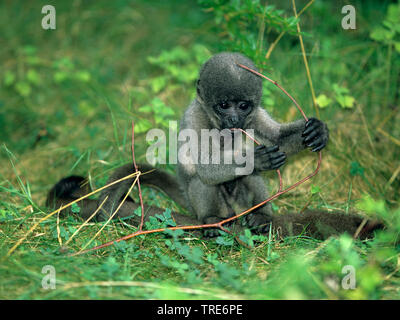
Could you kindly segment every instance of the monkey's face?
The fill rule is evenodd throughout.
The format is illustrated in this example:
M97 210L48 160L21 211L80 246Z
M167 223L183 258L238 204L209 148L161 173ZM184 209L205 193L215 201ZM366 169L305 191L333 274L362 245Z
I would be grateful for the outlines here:
M238 53L229 53L225 52L216 55L209 59L202 67L197 85L197 93L202 102L203 107L209 116L215 127L222 129L227 128L241 128L245 125L246 119L250 117L254 110L259 106L262 92L262 79L250 72L238 66L239 63L247 66L252 69L257 70L253 62L246 57Z
M220 102L213 107L215 113L219 119L221 125L221 129L228 129L239 128L243 129L244 124L247 117L253 110L254 106L252 101L246 101L226 100Z

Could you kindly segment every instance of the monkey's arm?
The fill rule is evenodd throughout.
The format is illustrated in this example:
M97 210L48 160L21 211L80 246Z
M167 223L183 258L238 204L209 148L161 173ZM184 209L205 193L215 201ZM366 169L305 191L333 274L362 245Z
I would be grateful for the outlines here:
M329 133L326 124L319 120L311 117L308 122L303 119L288 123L281 124L272 119L264 109L259 108L254 118L254 128L258 136L260 136L263 144L268 142L279 146L279 151L284 152L289 156L297 153L309 146L314 151L318 151L325 147L329 138Z
M195 170L198 176L203 183L207 185L215 185L234 180L236 178L239 176L245 175L247 170L249 175L253 170L247 168L248 163L239 163L235 162L234 158L234 154L233 150L220 150L219 155L220 163L214 164L210 153L208 164L204 163L204 158L205 156L201 154L201 150L199 150L198 162L195 166ZM224 162L224 159L231 159L233 163L228 163ZM202 155L203 157L203 162L202 159Z

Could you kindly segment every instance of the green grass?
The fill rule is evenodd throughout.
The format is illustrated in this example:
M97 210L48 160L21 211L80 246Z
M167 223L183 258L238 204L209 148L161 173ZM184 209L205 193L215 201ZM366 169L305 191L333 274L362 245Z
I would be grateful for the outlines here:
M43 203L47 192L57 180L70 174L88 175L93 188L103 186L112 168L130 160L130 120L138 124L164 127L167 120L178 120L194 94L194 78L202 61L208 54L231 49L222 39L226 35L214 24L212 12L204 12L195 1L151 1L127 1L65 2L57 3L57 30L45 31L40 28L42 1L33 2L5 1L0 4L0 25L2 32L0 47L0 142L0 299L121 299L125 298L170 299L399 299L399 222L400 175L399 54L393 48L388 64L389 47L370 38L370 33L385 18L387 5L370 1L357 2L357 31L345 31L340 28L340 5L316 1L300 19L316 95L326 94L333 102L320 111L321 118L329 124L331 141L324 154L321 172L313 180L274 201L277 212L298 211L306 205L313 208L340 209L349 212L362 210L358 204L365 193L377 201L363 200L362 212L385 218L389 227L374 240L354 241L347 235L320 241L304 237L261 239L249 250L226 237L223 245L186 233L178 238L158 234L135 238L100 251L72 257L66 254L80 250L99 230L101 223L90 223L72 240L66 250L63 245L82 221L74 217L60 218L54 216L44 222L7 258L6 253L40 219L48 213ZM285 35L274 50L263 71L284 86L304 108L307 115L313 115L314 111L298 40L295 35ZM281 121L290 121L300 116L285 95L272 85L266 84L266 106L273 116ZM283 172L285 186L291 185L311 171L316 162L315 155L305 152L290 161ZM132 232L130 225L114 222L105 228L92 245L112 240ZM145 188L143 194L146 203L178 209L172 201L156 191ZM342 268L347 265L355 266L358 284L354 291L341 288ZM55 266L58 287L54 290L42 289L42 268L47 265ZM335 99L335 85L349 90L347 94L355 98L354 108L342 109ZM136 135L135 148L138 162L145 160L145 131ZM157 102L164 115L142 112L138 108ZM267 45L275 40L278 35L272 28L265 37ZM276 5L290 16L293 12L289 3ZM271 191L278 187L275 175L271 174ZM163 51L168 61L147 58L160 56ZM306 3L297 1L298 12ZM168 106L174 110L173 116L168 114Z

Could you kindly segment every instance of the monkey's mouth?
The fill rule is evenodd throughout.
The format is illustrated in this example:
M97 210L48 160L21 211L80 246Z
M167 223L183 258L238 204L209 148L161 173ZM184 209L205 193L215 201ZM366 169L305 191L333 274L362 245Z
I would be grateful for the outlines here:
M224 121L221 124L221 129L227 129L231 130L238 129L243 129L244 123L240 122Z

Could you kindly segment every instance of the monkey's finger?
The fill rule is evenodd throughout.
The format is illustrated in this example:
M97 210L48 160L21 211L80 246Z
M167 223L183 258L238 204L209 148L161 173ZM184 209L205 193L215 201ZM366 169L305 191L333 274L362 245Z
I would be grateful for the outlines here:
M313 142L308 144L307 146L310 147L316 147L321 145L322 143L323 145L323 141L322 137L318 137L318 138L313 141Z
M279 169L279 168L285 164L285 160L284 160L280 162L272 165L271 168L273 170Z
M280 157L272 159L270 159L272 165L274 165L281 162L285 162L286 160L286 155L281 155Z
M271 159L271 163L276 163L282 161L284 161L286 158L286 154L282 153L284 154L282 154L275 158Z
M324 143L316 147L311 150L312 152L316 152L319 151L325 147L327 145Z
M267 153L267 149L265 145L260 145L256 147L254 153L260 155L265 154Z
M259 150L263 150L267 148L266 147L265 145L259 145L255 147L255 151Z
M279 150L279 146L278 145L274 145L274 146L267 147L266 149L268 153L275 152L277 152Z
M312 131L309 135L308 134L304 140L305 143L307 144L311 142L316 137L321 134L320 133L318 130L314 130L316 131Z
M305 123L306 128L313 124L317 122L319 122L319 120L313 117L312 118L308 118L310 119L306 122L306 125Z
M276 169L280 167L285 164L286 160L286 158L282 158L276 161L272 161L271 164L271 169Z
M269 154L264 150L260 150L258 151L257 151L254 153L255 157L269 159Z
M303 131L302 135L303 137L308 135L309 134L313 131L320 127L320 124L319 123L315 123L309 126Z
M281 152L277 151L279 152L274 152L268 153L268 155L271 160L274 159L281 157L283 155L287 156L286 155L286 153L285 152Z

